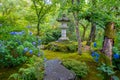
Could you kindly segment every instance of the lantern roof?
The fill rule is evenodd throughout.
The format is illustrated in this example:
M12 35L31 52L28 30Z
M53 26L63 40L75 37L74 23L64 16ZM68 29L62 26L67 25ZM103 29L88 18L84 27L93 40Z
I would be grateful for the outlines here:
M57 19L58 22L69 22L71 20L67 18L65 14L64 15L63 13L62 18Z

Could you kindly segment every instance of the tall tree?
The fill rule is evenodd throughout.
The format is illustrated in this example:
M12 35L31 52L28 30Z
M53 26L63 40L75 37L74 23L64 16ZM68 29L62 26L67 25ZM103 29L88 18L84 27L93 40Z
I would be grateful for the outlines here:
M91 44L91 42L95 41L96 33L96 24L94 20L93 16L96 16L93 14L96 14L96 8L97 10L96 5L97 0L92 0L91 3L92 7L91 5L92 13L91 11L91 16L89 16L88 21L92 22L91 23L91 29L88 41L87 40L87 45L90 46ZM90 19L89 20L89 18L90 18Z
M36 10L37 20L37 35L40 35L40 25L43 21L43 20L47 14L49 14L53 7L54 6L55 6L54 2L50 0L32 0L34 6L35 12Z
M114 44L115 32L115 23L113 22L108 22L106 25L105 32L103 45L103 49L102 49L106 56L107 55L110 59L112 62L112 49Z
M82 47L80 34L79 25L79 16L78 18L79 13L80 9L79 11L80 0L74 0L70 1L72 2L72 12L74 17L75 27L76 31L76 35L78 43L78 53L81 54L82 54Z
M104 17L108 16L107 17L104 22L105 22L105 30L104 28L105 31L103 45L102 51L103 51L105 55L107 55L110 59L112 62L112 56L113 52L112 49L114 45L114 42L116 30L119 26L118 25L120 24L119 19L118 15L119 16L120 16L120 14L118 14L119 12L118 11L120 10L120 6L119 5L120 1L118 0L117 1L113 0L107 0L102 2L107 5L102 5L104 10L107 10L103 12L107 13L106 14L106 16L104 16ZM112 3L114 4L111 4Z
M84 21L82 20L83 21L79 22L82 27L83 27L82 40L83 42L85 39L85 37L87 29L89 25L89 22L81 23Z

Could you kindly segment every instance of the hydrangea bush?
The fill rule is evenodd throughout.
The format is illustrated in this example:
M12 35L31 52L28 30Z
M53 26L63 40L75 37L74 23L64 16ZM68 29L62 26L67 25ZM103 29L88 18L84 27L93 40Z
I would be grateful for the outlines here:
M40 43L41 45L41 40L35 36L30 33L28 33L24 31L13 31L11 32L7 35L11 37L6 40L0 40L0 61L1 67L11 67L19 65L23 63L27 60L27 58L33 55L40 56L40 53L42 53L39 48Z

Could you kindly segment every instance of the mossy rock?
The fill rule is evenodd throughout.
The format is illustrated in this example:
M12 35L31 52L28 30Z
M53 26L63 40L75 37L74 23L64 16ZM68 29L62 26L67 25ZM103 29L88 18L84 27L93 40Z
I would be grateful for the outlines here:
M63 41L65 42L52 42L47 45L45 49L46 49L54 51L65 52L76 52L77 50L77 45L78 47L77 42L67 41Z

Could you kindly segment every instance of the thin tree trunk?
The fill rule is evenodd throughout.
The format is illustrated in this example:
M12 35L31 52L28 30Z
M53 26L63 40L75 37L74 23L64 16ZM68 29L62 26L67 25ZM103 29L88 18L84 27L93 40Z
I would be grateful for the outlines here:
M96 29L96 24L94 23L90 24L92 25L91 30L89 37L89 38L86 45L90 46L91 44L91 42L95 41L96 33L95 35Z
M82 41L86 40L85 39L86 31L86 27L84 28L83 29Z
M80 35L79 26L79 21L76 20L75 22L76 26L76 34L78 42L78 53L81 54L82 54L82 47Z
M110 59L112 63L112 50L114 43L115 32L115 28L114 23L110 22L112 23L108 23L106 27L105 32L104 39L103 46L102 50L104 54L110 58Z
M40 34L40 20L38 20L37 27L37 36L41 35Z
M74 21L75 19L76 31L76 35L78 43L78 54L82 54L82 47L80 35L79 26L79 22L78 15L79 11L73 11ZM77 0L77 4L80 4L80 0ZM72 0L72 1L73 6L75 1L73 0Z

